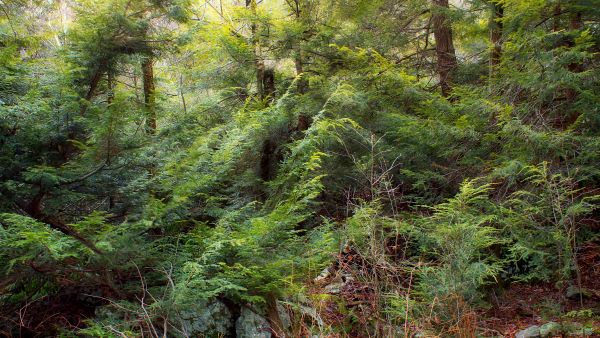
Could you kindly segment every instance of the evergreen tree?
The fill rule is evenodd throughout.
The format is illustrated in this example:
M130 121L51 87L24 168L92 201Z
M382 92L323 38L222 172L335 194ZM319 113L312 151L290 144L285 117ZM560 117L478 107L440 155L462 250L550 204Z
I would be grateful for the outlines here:
M592 0L374 0L137 0L0 0L0 261L0 336L166 337L261 336L290 337L379 337L512 335L522 322L560 321L561 335L597 334L600 160L599 5ZM526 318L511 318L525 298L522 289L532 294Z

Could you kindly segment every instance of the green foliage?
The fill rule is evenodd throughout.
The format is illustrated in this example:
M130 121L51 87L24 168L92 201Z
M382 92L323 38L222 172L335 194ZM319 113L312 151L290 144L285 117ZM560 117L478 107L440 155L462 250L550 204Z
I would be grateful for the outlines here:
M488 251L492 246L501 243L497 229L493 226L496 221L493 210L494 206L490 202L487 196L491 188L488 184L479 186L473 181L462 184L459 194L446 202L434 207L434 214L429 218L425 219L424 229L428 234L426 241L432 243L423 247L431 255L434 262L432 266L428 266L423 269L421 280L418 286L419 291L427 301L432 302L436 299L449 299L453 297L457 297L469 303L473 303L481 296L478 292L485 284L493 282L501 270L500 262Z
M507 198L503 212L506 229L515 242L510 249L510 257L514 263L525 261L529 264L529 272L521 275L519 279L534 279L553 280L557 278L566 279L577 271L575 250L578 242L581 238L581 219L593 213L598 207L598 195L589 196L578 189L572 180L559 173L553 174L545 161L538 166L527 166L521 171L525 181L530 184L529 189L516 191Z
M289 336L334 332L357 336L396 336L422 329L442 335L473 336L472 311L488 305L491 290L496 294L512 283L586 284L582 248L597 245L600 132L598 57L600 12L592 1L467 1L444 8L425 0L332 1L328 0L241 1L129 0L1 1L0 6L0 260L0 316L0 331L9 335L120 336L187 336L182 323L199 313L198 306L222 301L235 316L241 308L253 308L274 322L273 299L284 300L293 310ZM457 66L451 65L450 96L440 96L439 34L436 18L446 19L457 57ZM341 281L340 293L320 295L325 284ZM157 114L157 130L147 129L150 110ZM324 267L329 275L313 283Z
M51 260L54 262L64 260L70 257L78 257L86 253L87 250L78 243L72 239L61 235L58 231L51 229L46 225L27 217L13 214L1 214L2 232L0 245L3 247L2 257L3 261L7 263L3 267L3 274L10 274L14 269L19 267L19 265L35 259L41 258L40 261Z

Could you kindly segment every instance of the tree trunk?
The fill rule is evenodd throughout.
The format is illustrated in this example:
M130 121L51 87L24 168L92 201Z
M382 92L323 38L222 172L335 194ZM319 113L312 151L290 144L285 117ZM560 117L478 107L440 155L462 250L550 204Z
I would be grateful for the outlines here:
M297 90L299 94L305 94L309 88L309 84L307 80L304 75L304 63L302 49L300 43L300 38L296 43L296 54L294 59L296 74L297 78L299 76L301 77L297 79ZM308 116L303 112L298 115L297 130L302 131L307 130L310 126L310 120ZM295 0L293 4L292 9L295 14L297 22L306 25L306 24L302 19L302 12L300 6L299 0Z
M144 95L144 99L146 114L146 131L150 134L155 134L157 127L156 117L155 94L155 88L153 70L153 59L150 55L144 59L142 63L143 83Z
M263 146L262 153L260 161L260 176L262 180L266 182L271 180L274 176L275 173L274 162L276 150L277 147L275 143L269 139L264 141Z
M179 80L179 87L181 100L182 104L182 109L183 107L184 114L187 114L187 106L185 98L183 81L183 77L180 73Z
M250 9L253 16L251 26L251 38L253 47L254 55L254 59L256 74L257 93L260 99L264 99L266 95L265 96L264 81L265 71L264 60L262 59L261 50L260 37L258 31L258 26L256 22L257 10L257 4L256 0L246 0L246 7Z
M569 27L572 30L579 30L583 28L584 24L582 18L582 13L577 11L572 14L570 18ZM584 70L582 64L578 62L568 64L568 68L571 72L578 73L582 72ZM569 42L569 47L575 47L575 43L574 39Z
M278 311L276 298L272 295L266 296L267 306L267 317L270 324L273 335L278 338L282 338L286 336L285 333L285 329L282 321L279 315L279 311Z
M114 99L114 76L113 72L109 70L107 76L107 85L108 89L107 98L107 105L108 103L107 111L109 115L108 120L108 124L106 138L106 164L110 167L112 163L113 144L114 128L114 119L112 106ZM108 209L110 210L114 208L114 195L111 193L109 193L108 200Z
M263 85L264 95L263 99L268 98L271 100L273 100L275 96L275 72L274 68L270 67L266 68L264 68L263 75Z
M81 107L80 112L80 116L84 116L87 110L87 106L94 96L95 92L100 81L106 69L107 62L104 60L100 60L98 67L90 79L90 82L88 92L86 93L85 100L86 100L85 104Z
M453 41L451 24L446 13L445 13L449 8L448 0L433 0L433 13L432 18L434 37L436 43L437 69L441 89L443 97L448 97L450 93L453 80L452 74L457 64L456 56Z
M496 1L492 1L492 13L490 23L490 41L492 45L492 48L490 56L490 72L492 73L495 67L499 64L502 51L502 44L503 24L502 19L504 15L504 8L502 4Z
M569 28L574 31L582 29L584 26L581 12L575 12L571 14L569 24ZM584 71L584 68L582 64L578 62L573 62L568 65L567 68L570 72L575 73L580 73ZM578 92L573 88L568 88L566 92L567 99L571 101L575 101L578 96ZM580 114L581 113L577 112L573 116L569 124L576 121ZM575 43L574 39L570 39L568 44L571 48L575 47Z
M574 13L573 13L570 20L570 28L574 30L577 30L583 28L584 24L583 23L582 17L582 13L578 11Z
M303 68L304 64L301 45L300 44L300 38L296 43L296 54L294 59L296 72L296 76L300 76L304 72ZM300 24L307 25L302 19L302 12L300 6L299 0L295 0L292 7L293 12L295 13L296 21ZM308 88L308 83L305 78L300 78L297 82L297 86L299 94L304 94Z
M296 75L302 77L297 80L297 85L298 93L303 94L307 91L308 87L308 81L304 78L303 73L303 62L301 53L300 48L298 48L297 55L294 60L295 62Z
M103 254L103 252L97 248L93 242L84 237L73 228L58 218L46 215L43 210L43 201L47 193L40 187L39 191L27 205L19 205L17 202L17 207L24 211L27 215L40 222L47 224L52 228L57 230L68 236L73 238L97 254Z
M562 11L560 1L557 1L557 2L554 8L553 19L553 31L556 32L560 30L560 15Z
M310 120L308 116L303 112L301 112L298 117L297 129L300 131L304 131L310 127ZM303 62L301 56L300 50L298 50L298 54L295 59L295 64L296 72L297 76L302 76L303 72ZM308 81L302 77L297 80L297 89L299 94L304 94L308 89Z

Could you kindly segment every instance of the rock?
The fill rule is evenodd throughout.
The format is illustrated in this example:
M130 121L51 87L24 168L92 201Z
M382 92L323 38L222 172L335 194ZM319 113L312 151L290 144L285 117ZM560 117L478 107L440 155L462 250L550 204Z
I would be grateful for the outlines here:
M541 338L548 337L553 337L561 333L562 327L559 323L553 322L548 322L548 323L541 325L539 329Z
M270 325L268 321L264 317L245 307L243 307L241 311L240 316L237 320L235 325L236 329L236 338L271 338L272 336Z
M309 306L301 305L300 306L300 311L304 317L305 316L310 317L312 320L316 322L319 328L323 328L325 324L318 312L315 308Z
M285 329L289 329L291 327L292 323L291 318L287 309L285 305L284 306L281 302L277 302L277 310L282 323Z
M580 294L585 298L588 298L593 296L592 292L591 291L584 288L580 288L576 286L570 285L567 289L565 294L567 298L572 299L578 299Z
M344 284L342 283L333 283L325 286L324 291L325 293L332 294L339 294Z
M540 327L538 326L532 326L528 328L520 331L515 335L515 338L537 338L541 337L540 334Z
M186 332L188 336L194 337L203 336L226 336L233 328L233 316L225 304L219 301L212 301L208 302L203 302L181 311L181 321L184 332Z
M323 281L328 278L331 274L333 269L330 267L328 267L323 270L322 271L319 276L317 276L314 280L315 283L318 283Z

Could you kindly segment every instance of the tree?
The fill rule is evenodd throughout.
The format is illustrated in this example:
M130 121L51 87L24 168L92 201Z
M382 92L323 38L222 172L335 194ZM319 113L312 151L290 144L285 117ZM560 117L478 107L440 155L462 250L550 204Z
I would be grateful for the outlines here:
M595 307L595 298L583 296L597 285L597 228L600 206L600 109L599 8L590 0L266 0L80 0L74 1L0 0L0 262L0 336L234 337L264 334L281 337L337 336L376 337L513 335L514 321L501 310L523 290L533 293L531 299L556 299L551 315L567 322ZM579 299L562 297L567 286Z
M143 58L142 64L143 84L144 101L146 113L146 129L148 133L152 134L156 132L157 126L155 91L155 87L153 65L154 61L151 55Z
M449 11L449 7L448 0L432 0L432 22L437 59L437 69L441 91L443 97L448 97L451 91L453 79L453 73L457 65L457 62L452 33L451 21L448 15Z
M500 61L502 50L503 21L504 11L504 7L502 3L495 1L491 2L490 30L490 41L492 48L490 54L490 74L494 72L494 68L496 68Z

